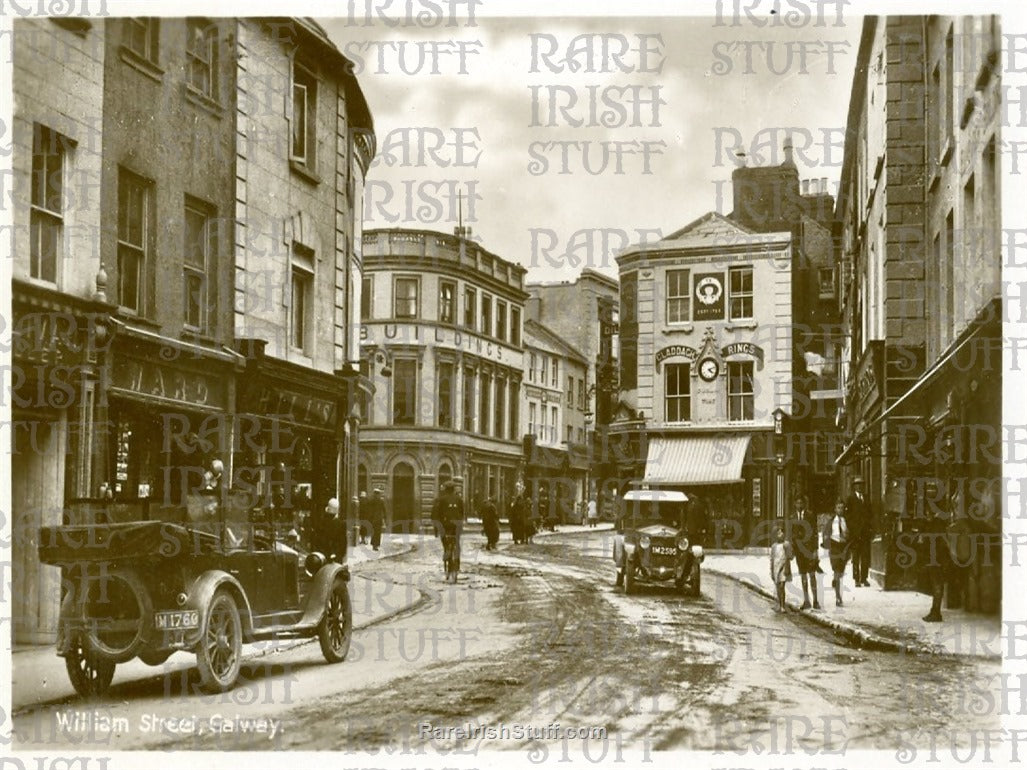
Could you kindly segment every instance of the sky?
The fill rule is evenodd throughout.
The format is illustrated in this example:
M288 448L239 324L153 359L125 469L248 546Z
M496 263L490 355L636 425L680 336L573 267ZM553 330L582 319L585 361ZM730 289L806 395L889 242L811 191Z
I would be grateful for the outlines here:
M721 17L527 18L476 17L451 25L444 3L440 15L411 23L399 11L386 19L361 14L361 3L352 15L317 19L350 60L373 113L379 152L368 175L364 206L364 228L401 227L453 232L462 211L463 221L486 249L527 267L530 281L572 280L585 266L616 277L614 254L629 244L660 239L711 210L730 213L730 175L742 147L750 165L779 164L784 137L791 128L800 178L827 178L832 191L840 174L843 135L862 18L837 15L829 4L822 19L800 17L731 17L729 1Z

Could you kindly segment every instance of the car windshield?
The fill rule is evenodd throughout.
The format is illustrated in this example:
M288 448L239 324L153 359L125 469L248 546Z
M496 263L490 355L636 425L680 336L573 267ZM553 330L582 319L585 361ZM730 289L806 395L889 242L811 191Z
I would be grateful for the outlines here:
M643 500L627 500L625 504L625 525L634 528L654 524L660 524L677 529L681 526L684 504L680 502Z

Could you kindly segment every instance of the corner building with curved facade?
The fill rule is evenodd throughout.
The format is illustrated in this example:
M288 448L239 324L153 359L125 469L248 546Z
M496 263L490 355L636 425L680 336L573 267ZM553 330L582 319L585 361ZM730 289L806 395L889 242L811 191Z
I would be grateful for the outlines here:
M493 497L502 511L522 471L520 407L523 366L522 323L525 298L524 281L526 270L489 252L465 237L421 230L387 229L364 232L361 301L361 369L374 384L375 394L365 405L359 442L358 487L363 490L383 488L392 526L415 528L429 513L442 482L452 479L460 485L470 516L487 497Z

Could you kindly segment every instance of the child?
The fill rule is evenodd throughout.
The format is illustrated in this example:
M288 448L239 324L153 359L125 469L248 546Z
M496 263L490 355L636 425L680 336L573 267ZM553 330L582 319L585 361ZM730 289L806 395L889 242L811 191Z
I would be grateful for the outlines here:
M779 525L775 530L775 540L770 550L770 568L772 580L775 585L778 603L775 612L782 612L786 611L785 598L785 583L792 578L791 570L792 550L790 542L785 539L783 530Z

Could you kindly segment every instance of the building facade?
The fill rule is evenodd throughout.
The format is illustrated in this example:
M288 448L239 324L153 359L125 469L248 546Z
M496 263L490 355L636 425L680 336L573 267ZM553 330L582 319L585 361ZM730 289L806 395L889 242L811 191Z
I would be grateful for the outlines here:
M713 211L662 240L627 251L617 258L620 269L620 399L611 428L611 443L619 448L619 492L632 483L684 490L709 517L708 544L735 548L767 541L772 520L785 514L790 472L784 458L783 417L791 407L793 394L792 285L792 238L790 233L757 233Z
M858 472L870 481L870 498L877 507L872 573L888 588L922 586L922 571L908 553L925 517L943 516L957 566L947 590L949 605L990 612L999 610L1001 593L1001 353L999 213L1001 206L997 160L1001 117L1000 36L997 17L925 17L871 17L865 20L853 88L838 210L842 229L842 309L849 331L852 372L847 388L846 418L849 440L839 460L850 477Z
M465 237L428 231L395 229L366 231L363 240L363 284L361 292L361 367L374 386L374 396L366 401L360 438L358 488L381 487L385 492L393 525L417 528L426 517L443 481L457 481L471 512L489 497L504 506L523 474L521 402L523 371L524 268L496 256Z
M196 513L196 497L216 459L222 463L226 510L238 512L258 504L289 516L312 511L345 491L346 443L357 382L356 311L359 233L353 214L374 145L370 116L347 62L314 22L294 19L127 18L100 20L26 19L15 24L15 186L19 190L13 273L15 368L23 374L15 393L12 503L18 523L13 549L22 570L14 594L26 597L15 611L17 641L52 642L59 597L56 571L37 563L34 540L40 524L84 520L99 510L110 521L150 518L189 521ZM332 137L327 146L298 145L302 137ZM312 73L293 66L309 57L318 63Z
M587 385L587 360L570 344L545 326L529 318L524 323L524 386L522 390L522 414L527 423L525 438L525 480L528 491L544 518L564 522L578 521L582 503L588 498L590 464L586 441Z

